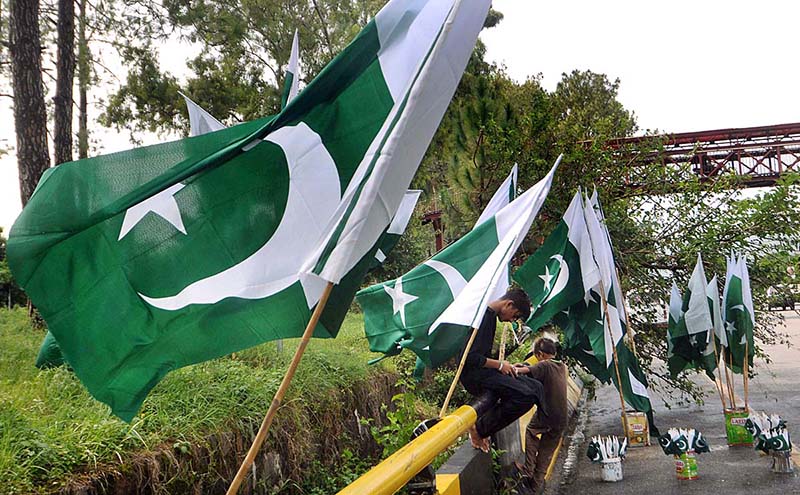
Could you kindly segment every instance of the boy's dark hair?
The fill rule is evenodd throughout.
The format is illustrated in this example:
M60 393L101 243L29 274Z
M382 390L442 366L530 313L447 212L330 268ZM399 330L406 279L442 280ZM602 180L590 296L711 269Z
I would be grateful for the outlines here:
M514 306L520 313L520 319L525 322L530 316L530 308L531 304L528 294L523 290L518 288L514 288L508 290L499 300L510 300Z
M534 353L542 353L551 355L555 356L557 353L557 347L556 343L552 340L543 336L534 343Z

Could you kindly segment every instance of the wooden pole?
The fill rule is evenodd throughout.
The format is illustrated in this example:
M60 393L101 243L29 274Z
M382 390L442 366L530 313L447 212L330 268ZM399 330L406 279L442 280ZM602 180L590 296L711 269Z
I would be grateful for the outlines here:
M719 380L715 380L722 404L724 413L726 406L722 385L722 370L718 369L720 378ZM717 350L716 339L712 329L711 339L714 348L715 360L718 368L720 362L719 355Z
M225 495L235 495L244 479L247 472L252 465L258 452L266 437L272 422L291 382L304 352L310 340L316 326L326 305L334 284L329 281L320 299L302 336L301 342L281 383L273 399L268 411L250 448L246 457Z
M743 374L744 396L744 403L745 411L749 411L749 405L748 401L749 397L748 391L749 373L749 340L745 335L745 351L743 363Z
M725 358L724 353L722 353L722 362L725 369L727 386L729 390L730 398L731 405L734 410L737 408L735 398L735 394L733 378L731 376L731 371L728 367Z
M501 340L500 344L498 360L503 361L505 357L506 345L507 335L508 331L508 327L511 323L504 322L502 326Z
M633 337L633 333L632 328L629 322L628 313L629 313L628 309L627 300L620 286L620 293L622 296L623 301L621 301L623 306L624 310L625 323L627 331L627 340L632 351L634 356L638 358L635 341ZM618 270L615 265L615 272L617 277L617 281L621 280L620 279Z
M615 344L613 341L613 335L611 335L611 339L615 371L618 379L618 389L622 412L622 420L625 436L628 437L628 424L626 414L626 409L622 389L622 385L618 362L618 357ZM601 297L609 334L611 333L611 325L610 316L608 310L607 299L605 293L602 277L599 282L601 291Z
M473 330L465 348L458 368L443 405L439 414L439 419L444 418L447 408L454 392L465 364L466 359L476 336L478 328L473 328Z

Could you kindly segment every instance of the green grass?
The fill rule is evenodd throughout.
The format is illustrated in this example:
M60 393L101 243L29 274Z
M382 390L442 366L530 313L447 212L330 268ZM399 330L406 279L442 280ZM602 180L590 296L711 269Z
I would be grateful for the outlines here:
M137 416L129 425L112 416L107 407L91 398L72 372L64 368L41 371L32 366L44 333L31 327L24 309L0 310L0 485L5 493L45 493L60 485L71 473L120 459L128 452L152 449L167 442L191 441L211 433L236 430L243 422L260 422L270 403L297 345L297 339L286 340L283 352L279 354L273 342L237 353L235 360L227 357L188 367L169 374L151 393ZM373 356L363 335L363 323L360 315L349 314L336 340L315 339L311 342L284 402L300 400L312 403L322 400L329 390L346 388L380 370L365 364Z

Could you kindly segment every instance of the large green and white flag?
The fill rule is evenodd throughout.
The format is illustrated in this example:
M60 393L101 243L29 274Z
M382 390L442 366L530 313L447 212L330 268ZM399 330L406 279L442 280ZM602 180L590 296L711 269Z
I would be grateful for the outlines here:
M395 0L386 5L377 15L374 22L379 25L391 25L393 29L385 32L386 38L378 38L381 44L395 42L396 46L379 54L379 60L391 61L391 69L382 73L395 102L378 134L379 138L373 140L342 196L316 250L303 266L302 270L328 282L337 283L369 252L394 215L454 93L488 11L490 0L439 0L400 2ZM287 106L287 111L302 109L301 98L303 93L310 90L310 86ZM413 13L419 21L411 23ZM370 108L362 104L359 109Z
M179 92L186 102L190 123L190 136L197 136L211 132L218 131L227 127L207 111L200 106L183 93Z
M611 271L612 288L616 304L616 309L619 314L623 334L634 331L632 329L628 329L626 324L627 318L621 284L618 275L615 265ZM613 261L614 252L612 240L606 222L605 216L599 200L598 192L595 187L589 200L599 221L600 226L606 237L607 241L607 248ZM633 333L632 334L628 337L632 337Z
M535 330L541 327L562 311L567 310L577 303L584 304L584 296L598 284L600 273L594 258L584 215L582 196L580 192L576 192L561 220L539 249L537 249L515 273L513 278L528 294L531 299L532 311L526 325Z
M603 326L602 331L597 327L587 328L587 335L598 358L604 358L607 367L612 365L613 359L613 349L621 340L625 331L624 322L618 308L622 306L622 300L618 301L614 287L615 267L612 251L608 236L601 225L599 216L589 198L584 198L584 205L583 212L595 261L598 267L600 276L598 286L592 291L600 296L594 304L599 304L601 311L599 324ZM603 298L607 302L603 306Z
M358 292L357 298L364 312L366 334L372 351L394 356L405 348L412 350L427 367L436 367L458 353L471 329L478 326L499 284L507 287L507 280L502 278L503 270L524 238L547 195L558 161L546 177L493 216L422 264L397 279L372 286Z
M299 44L298 31L295 29L288 66L285 72L283 89L281 101L281 108L285 108L290 101L299 93Z
M94 397L110 405L114 414L130 421L151 389L171 370L271 340L300 336L328 280L337 283L314 335L334 338L363 275L373 262L375 244L398 207L422 155L454 91L488 11L489 1L430 0L410 2L392 0L322 72L278 115L186 139L70 163L48 170L12 229L7 249L12 272L42 313L74 371ZM305 272L303 265L317 266L319 245L326 254L317 275Z
M745 365L745 354L747 354L748 367L752 367L755 352L753 334L755 320L748 273L745 258L732 256L729 262L729 272L726 276L726 285L724 289L722 313L728 340L728 346L726 354L726 361L733 371L737 373L742 373Z

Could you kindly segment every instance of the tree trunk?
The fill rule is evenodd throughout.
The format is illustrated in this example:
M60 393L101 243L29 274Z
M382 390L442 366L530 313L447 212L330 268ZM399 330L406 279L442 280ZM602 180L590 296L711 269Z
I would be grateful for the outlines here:
M78 61L79 97L78 159L83 159L88 157L88 140L87 91L90 81L89 49L86 37L86 0L79 0Z
M75 67L74 39L75 23L75 17L74 0L58 0L57 41L57 73L54 115L54 135L55 165L72 161L72 130L73 86Z
M23 206L27 203L43 173L49 166L47 135L47 118L43 90L41 66L41 48L39 26L39 7L38 0L10 0L9 38L12 72L12 82L14 94L14 115L21 198Z

